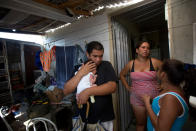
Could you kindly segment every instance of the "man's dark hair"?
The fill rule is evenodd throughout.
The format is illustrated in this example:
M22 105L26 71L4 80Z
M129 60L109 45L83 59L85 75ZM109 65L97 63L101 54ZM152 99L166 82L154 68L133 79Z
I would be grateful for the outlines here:
M100 42L96 41L93 41L89 43L86 45L86 52L87 50L88 54L91 54L93 50L93 49L98 50L104 50L103 46Z

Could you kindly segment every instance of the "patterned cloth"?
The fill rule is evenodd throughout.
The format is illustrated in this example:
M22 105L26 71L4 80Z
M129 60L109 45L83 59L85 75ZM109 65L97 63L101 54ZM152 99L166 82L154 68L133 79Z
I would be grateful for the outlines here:
M40 53L40 60L42 64L43 70L47 72L50 70L50 65L53 59L54 60L57 58L55 56L56 46L53 46L51 50L48 51L44 51Z
M140 106L144 106L144 101L143 103L142 96L145 94L149 95L153 98L157 96L158 94L158 88L157 90L158 85L156 77L156 72L154 71L148 71L144 72L131 72L130 75L132 82L131 94L130 99L130 103L134 105Z

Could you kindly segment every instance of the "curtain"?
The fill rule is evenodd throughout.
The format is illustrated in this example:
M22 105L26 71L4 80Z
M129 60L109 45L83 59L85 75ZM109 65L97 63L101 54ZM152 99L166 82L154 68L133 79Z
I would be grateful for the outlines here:
M131 41L130 36L127 30L118 22L117 22L115 18L113 17L111 21L112 23L112 35L113 43L114 61L114 67L118 75L120 74L120 72L125 66L128 62L130 60L131 54ZM119 116L120 116L120 129L121 131L125 131L128 127L130 124L132 117L133 117L130 104L130 97L129 93L122 84L120 80L117 92ZM131 77L127 76L127 80L130 85L130 78Z
M64 84L70 77L71 77L73 69L74 69L74 64L75 50L76 52L75 46L69 46L65 47L56 47L56 70L57 84L58 88L62 88L63 90Z
M76 46L68 46L60 47L56 47L56 72L57 84L58 88L62 88L63 90L65 82L70 79L73 75L75 69L74 67L79 65L88 59L87 58L85 54L85 53L79 45L74 45Z

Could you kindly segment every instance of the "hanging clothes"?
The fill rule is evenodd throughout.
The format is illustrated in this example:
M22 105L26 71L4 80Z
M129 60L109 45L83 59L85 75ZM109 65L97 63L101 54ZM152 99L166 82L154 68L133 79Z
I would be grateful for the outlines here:
M75 69L76 66L81 65L85 60L86 62L87 58L85 54L85 53L79 45L77 45L73 46L57 47L56 48L56 71L57 85L58 87L63 89L65 82L70 79L73 75L73 73Z
M42 71L43 71L42 64L40 60L40 56L41 50L39 51L37 51L35 57L35 63L36 67L37 67Z
M48 51L44 51L40 53L40 60L42 64L43 70L47 72L50 70L50 65L53 59L54 61L56 59L55 56L56 58L55 54L56 50L56 46L53 46L52 49L51 49Z
M65 47L56 47L56 70L57 84L58 88L62 88L63 90L64 84L71 76L74 66L74 60L75 56L76 52L75 54L76 49L75 46L69 46Z

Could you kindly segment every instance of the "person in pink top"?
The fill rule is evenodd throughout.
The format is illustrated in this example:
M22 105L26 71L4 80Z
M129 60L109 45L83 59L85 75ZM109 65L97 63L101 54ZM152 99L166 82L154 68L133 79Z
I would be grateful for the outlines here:
M156 72L160 67L162 63L160 60L153 58L150 57L150 46L149 42L145 41L140 41L136 46L136 48L137 58L128 62L125 67L121 70L120 74L120 78L122 82L122 83L130 93L130 102L133 109L134 114L136 118L136 130L139 131L144 131L146 126L147 120L147 114L145 106L143 101L142 98L143 95L148 95L152 97L153 98L158 95L159 91L158 90L158 86L159 86L157 81ZM129 73L130 71L131 85L128 85L128 83L125 76Z

